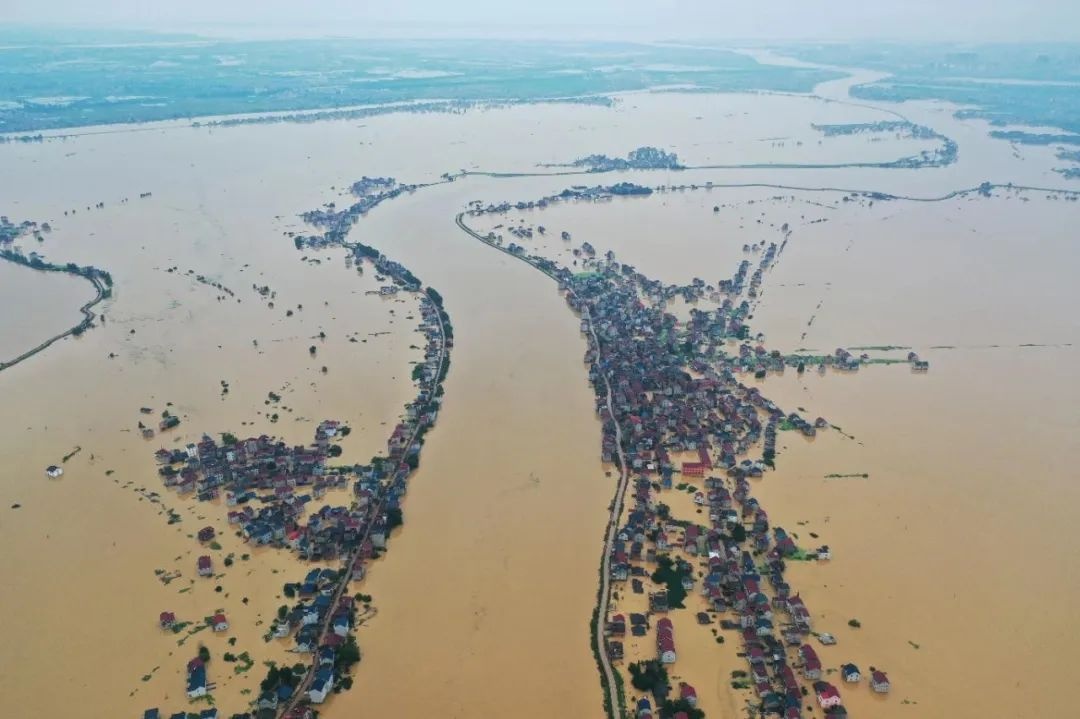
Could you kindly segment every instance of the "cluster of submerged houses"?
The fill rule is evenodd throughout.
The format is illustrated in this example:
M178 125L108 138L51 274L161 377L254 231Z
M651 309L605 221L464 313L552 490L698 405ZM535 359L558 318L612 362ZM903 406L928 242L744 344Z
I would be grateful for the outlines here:
M355 622L356 610L354 598L346 595L334 598L339 581L352 579L356 576L325 568L310 570L303 582L286 588L286 595L292 593L298 597L297 602L274 621L271 631L273 637L280 639L292 637L296 653L314 655L319 669L328 669L331 688L333 681L332 671L338 653L348 640ZM325 701L326 693L318 679L311 689L311 701L316 704ZM268 699L265 695L260 701Z
M229 524L237 528L250 544L291 548L303 559L328 560L351 554L364 540L371 541L372 550L383 548L389 528L388 512L399 508L409 472L417 465L422 432L434 424L441 398L435 388L441 379L443 340L436 314L439 310L426 295L421 301L422 327L428 341L418 375L420 388L416 399L405 406L405 415L388 440L388 456L370 464L330 468L326 463L332 444L342 428L336 421L324 421L317 427L313 445L295 447L265 435L220 443L206 435L182 449L156 451L163 483L181 495L193 495L204 502L224 497ZM332 490L352 487L351 507L324 505L312 513L309 506ZM213 574L209 555L201 556L196 571L205 577ZM212 527L200 533L200 542L214 538Z
M357 200L340 211L334 203L329 203L321 208L303 213L301 217L304 221L322 230L323 234L304 237L294 235L294 240L298 249L302 247L322 248L339 245L344 241L352 225L363 215L381 203L417 189L417 185L399 183L396 179L389 177L364 177L350 186L350 191Z
M295 447L265 435L237 441L229 434L221 444L207 435L179 450L158 449L159 474L167 487L205 502L224 498L230 525L250 544L288 549L304 560L344 560L342 570L314 569L294 588L300 601L274 623L271 632L275 638L293 638L295 652L312 655L312 676L304 699L311 704L323 703L340 678L333 673L337 654L350 637L355 617L354 601L343 593L343 583L363 579L367 563L385 549L390 531L401 522L401 504L409 477L418 465L422 436L435 422L441 399L441 382L445 373L445 354L453 342L444 330L445 315L433 295L421 295L421 330L426 337L425 358L413 375L419 386L416 399L405 406L404 416L388 439L387 456L374 459L370 465L327 466L327 458L339 454L333 442L346 431L337 421L323 421L316 429L313 445ZM299 719L311 716L309 706L296 704L289 686L281 685L257 698L258 716L277 716L279 706L288 706L285 717ZM204 666L191 664L188 673L188 697L204 696L208 688ZM350 489L347 507L323 503L314 511L310 508L329 491ZM212 555L198 556L195 571L200 576L214 576ZM198 531L199 542L211 542L216 535L212 526ZM168 611L160 618L164 626L176 620ZM391 272L397 264L386 261ZM228 628L223 614L220 623Z
M156 708L148 709L143 712L143 719L226 719L226 715L222 713L215 707L210 707L197 712L177 712L166 715ZM317 719L318 715L311 707L304 706L294 708L283 715L280 719ZM241 712L228 715L228 719L263 719L258 712Z
M812 421L784 411L740 380L741 375L782 368L791 360L747 341L749 302L783 245L769 244L756 269L744 260L733 277L711 286L699 279L682 286L662 284L615 260L611 252L597 260L594 249L582 250L589 273L576 273L545 258L525 255L525 260L557 279L570 307L582 317L582 331L595 333L599 346L591 341L585 356L603 425L601 456L606 463L624 459L633 478L623 523L611 551L612 580L634 582L633 592L642 592L648 565L675 556L684 591L699 591L711 611L729 616L720 626L740 632L751 680L763 713L793 719L803 717L803 692L795 674L813 675L806 658L814 651L805 642L812 632L811 613L784 578L786 563L794 556L829 559L828 546L811 553L802 552L783 528L770 526L768 515L751 494L749 481L760 476L775 457L777 430L796 430L809 437L828 424L822 417ZM657 496L671 488L677 479L705 484L693 499L710 520L704 525L673 518ZM668 617L667 592L651 594L648 613L661 616L656 623L656 660L668 665L678 660L674 632ZM624 658L625 614L607 617L606 644L611 660ZM706 297L718 304L715 309L692 308L689 322L681 323L666 310L666 302L676 296L692 301ZM816 699L830 717L846 716L838 691L816 676ZM841 350L821 363L855 369L862 359ZM629 633L644 636L651 622L646 614L630 614ZM504 211L508 206L473 206L472 214ZM874 691L887 691L888 681L880 671L874 678ZM638 717L653 716L647 698L637 708ZM704 578L697 580L689 562L698 562ZM709 614L701 612L698 621L713 622ZM729 351L732 341L741 341L735 354ZM747 457L760 452L760 461Z
M676 696L678 700L692 708L696 708L698 703L698 697L696 689L691 685L685 682L680 682L678 686ZM655 715L651 700L647 695L638 699L634 707L636 719L653 719ZM689 719L689 714L685 711L678 711L670 715L674 719Z

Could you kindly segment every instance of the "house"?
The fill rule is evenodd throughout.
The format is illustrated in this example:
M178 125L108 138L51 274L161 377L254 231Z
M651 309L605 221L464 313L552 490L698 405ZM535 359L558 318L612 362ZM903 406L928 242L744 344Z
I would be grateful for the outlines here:
M143 719L160 719L160 711L156 708L152 708L144 711Z
M821 679L822 667L820 660L815 651L809 644L804 644L799 647L799 653L803 663L803 675L806 679L811 680Z
M626 629L626 622L624 614L615 614L607 624L606 629L606 634L617 636L624 636Z
M661 662L665 664L670 664L676 662L676 654L673 633L673 626L671 620L666 617L662 617L657 623L657 633L656 637L658 657Z
M174 613L169 611L163 611L159 616L159 624L162 629L170 629L176 621L176 617Z
M207 577L212 576L213 572L211 556L204 555L197 558L197 572L198 576Z
M846 663L841 668L841 674L844 681L848 683L856 683L860 681L861 675L857 666L852 663Z
M831 707L840 705L842 702L839 692L836 687L825 681L815 681L813 686L819 705L825 709Z
M228 630L229 626L226 616L221 613L216 613L212 618L210 623L213 631L216 632L222 632Z
M63 470L61 467L54 465L50 465L46 470L47 476L51 478L57 478L63 475Z
M692 707L696 707L698 698L694 687L684 682L679 682L679 700L685 700Z
M881 671L873 671L871 675L870 685L873 691L877 693L889 693L891 686L886 674Z
M269 691L263 691L260 695L256 705L257 710L276 710L278 703L278 699L276 693Z
M699 462L683 462L681 466L681 471L684 477L703 477L707 469L705 465Z
M297 706L292 709L283 716L282 719L314 719L315 715L314 710L306 706Z
M205 666L201 660L195 659L188 663L187 695L189 699L194 699L202 697L207 694L207 685L206 670Z
M208 526L198 530L197 537L198 541L204 543L211 541L216 537L214 527Z
M219 714L216 708L203 709L199 714L199 719L218 719Z
M702 625L707 625L711 623L711 617L705 612L698 612L696 615L697 624Z
M322 704L333 690L333 672L332 668L323 668L318 671L308 693L309 700L315 704Z
M345 613L334 618L332 626L334 634L343 637L347 636L350 628L349 617Z
M650 701L647 697L643 697L637 701L636 713L639 719L646 716L651 717L652 715L652 709Z

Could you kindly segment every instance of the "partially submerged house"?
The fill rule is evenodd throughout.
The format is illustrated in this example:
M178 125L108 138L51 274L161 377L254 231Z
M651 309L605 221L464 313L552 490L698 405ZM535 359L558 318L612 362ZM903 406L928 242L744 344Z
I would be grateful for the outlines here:
M878 670L871 673L870 685L873 691L877 693L887 693L890 691L891 685L885 672Z

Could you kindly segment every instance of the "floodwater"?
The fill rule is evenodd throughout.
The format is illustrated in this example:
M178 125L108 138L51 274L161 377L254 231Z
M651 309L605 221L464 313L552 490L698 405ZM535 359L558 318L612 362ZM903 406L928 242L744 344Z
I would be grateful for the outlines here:
M1 148L3 210L14 220L49 221L55 228L40 251L50 260L102 266L117 282L104 325L1 374L0 450L7 466L0 487L0 539L5 543L0 691L30 716L63 715L76 703L92 716L133 716L147 706L184 710L183 667L201 640L211 649L217 704L225 712L244 710L268 660L291 661L283 646L260 639L287 582L305 569L283 553L247 549L227 531L224 507L161 496L151 452L210 433L270 434L305 443L321 418L341 419L353 427L342 461L365 461L379 451L410 395L409 362L420 359L414 301L365 295L379 283L345 266L341 252L299 253L284 232L304 230L296 214L345 197L341 189L364 174L422 183L458 169L519 172L593 153L623 154L644 143L677 150L687 164L842 163L911 155L914 142L857 136L823 140L808 123L869 122L894 117L883 111L791 96L642 94L625 96L615 109L558 106L208 130L171 127ZM730 277L746 243L774 240L787 221L794 235L765 283L754 326L778 349L890 344L916 347L933 365L924 377L900 365L868 368L853 376L768 377L762 389L777 402L831 419L855 440L828 431L813 442L782 436L779 466L757 490L776 524L817 534L834 548L833 563L794 568L792 578L819 622L842 638L822 659L831 667L848 660L889 670L895 690L884 700L840 687L851 708L878 716L984 716L992 707L1008 715L1064 712L1070 607L1079 581L1068 560L1078 549L1064 514L1075 491L1067 481L1076 459L1076 342L1076 254L1064 230L1080 215L1078 205L1033 195L940 203L843 203L841 193L719 188L614 202L553 207L543 222L668 280ZM961 162L940 170L717 170L516 178L469 177L393 200L359 221L353 235L401 261L442 294L456 331L445 403L405 502L405 525L358 590L373 595L378 614L357 633L363 655L353 690L331 700L324 715L485 716L602 715L599 682L587 640L605 517L614 482L598 461L599 435L577 322L545 276L462 235L452 219L471 200L533 199L578 183L762 183L934 195L988 181L1057 185L1046 155L985 140L985 124L956 121L943 106L912 102L903 113L959 140ZM687 615L677 619L680 676L694 684L713 717L743 704L727 680L742 661ZM194 635L181 646L155 623L165 609L195 620L224 608L233 627L224 636ZM222 578L192 581L197 529L209 524L219 529ZM149 442L138 436L139 406L163 410L169 401L184 423ZM223 652L249 652L256 665L246 674L220 659ZM42 471L77 449L56 481ZM824 480L833 473L867 472L869 480ZM184 521L169 526L162 505L179 512ZM1036 579L1043 610L1029 612ZM184 575L164 585L155 569Z
M84 318L77 308L93 299L96 294L93 285L84 279L63 273L39 271L6 262L0 263L0 305L6 309L0 316L0 362L10 361L27 350L78 324Z
M837 193L712 189L597 202L569 202L538 210L477 218L478 228L545 225L548 234L530 241L497 232L538 252L574 262L569 249L585 241L669 282L722 278L745 256L757 262L741 245L779 241L779 226L788 222L793 234L765 279L752 324L770 349L825 354L839 347L866 347L874 357L904 357L910 349L931 362L931 372L917 375L906 364L869 366L858 373L787 373L752 382L787 411L825 417L855 439L827 430L813 440L781 433L777 469L755 487L773 522L802 537L802 547L831 546L834 560L820 565L790 564L790 580L815 615L816 629L837 634L840 644L819 651L827 668L851 662L888 671L895 690L887 700L872 694L866 685L840 687L850 710L882 717L903 716L914 703L930 716L976 716L996 709L1011 717L1025 715L1034 701L1048 713L1066 711L1068 697L1054 688L1068 681L1068 667L1059 662L1079 628L1064 604L1080 590L1080 576L1067 570L1047 572L1047 566L1066 567L1078 547L1066 529L1075 495L1078 384L1071 375L1080 342L1080 324L1066 308L1080 304L1080 291L1071 279L1079 267L1069 228L1080 214L1077 204L1042 192L1003 191L934 203L850 200ZM714 632L693 620L706 604L695 594L674 621L679 658L670 676L694 685L707 715L732 713L751 693L730 691L731 671L746 668L736 657L737 635L718 647ZM1011 618L1025 614L1035 582L1060 612L1016 626ZM660 496L677 518L702 521L686 492L669 491ZM627 661L653 657L654 636L626 640ZM647 611L647 596L624 591L615 605L620 612ZM973 685L1000 687L971 697L940 678L949 674ZM1016 683L1000 684L1004 664ZM557 238L562 229L573 233L569 244ZM862 629L848 628L848 619L859 619Z

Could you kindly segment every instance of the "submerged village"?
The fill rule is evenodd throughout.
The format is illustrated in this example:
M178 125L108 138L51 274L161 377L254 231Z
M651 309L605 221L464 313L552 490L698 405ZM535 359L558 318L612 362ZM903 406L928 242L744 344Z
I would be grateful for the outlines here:
M679 613L693 614L693 626L719 644L735 641L747 667L732 673L731 687L747 692L750 715L784 717L847 716L840 688L887 694L891 688L885 671L868 665L866 680L856 664L813 647L835 645L833 636L813 626L811 611L785 577L787 562L829 560L829 546L800 546L798 534L773 525L751 490L775 462L778 432L789 431L809 437L829 428L827 420L787 413L740 379L786 369L853 372L872 359L840 348L826 356L783 355L752 336L748 321L766 273L781 255L792 231L784 224L776 241L743 249L757 260L743 259L730 277L664 285L585 242L573 250L573 269L527 251L522 244L547 229L513 226L509 244L493 231L483 235L466 224L464 219L544 207L556 202L649 196L655 190L629 182L608 186L576 187L535 202L472 204L456 220L461 229L491 247L527 263L553 279L580 321L588 346L584 356L602 425L600 460L619 471L601 563L600 586L591 637L609 717L703 718L693 683L678 679ZM224 505L229 525L245 543L291 552L301 562L319 562L281 586L286 599L263 639L287 643L300 660L292 667L271 665L249 710L232 719L312 719L332 694L352 687L351 669L362 657L354 631L374 611L368 596L354 592L373 560L385 553L391 532L403 523L403 497L419 460L424 434L436 423L454 335L440 294L371 246L346 241L351 225L381 202L418 189L389 178L364 178L350 188L357 201L341 210L331 203L302 217L320 232L291 236L298 249L346 248L350 267L374 269L383 296L405 291L419 295L425 359L412 370L418 393L387 440L387 453L366 464L333 465L349 428L329 419L317 425L312 445L294 447L268 435L241 439L229 433L156 453L162 483L180 496ZM213 662L203 647L185 665L188 703L208 703L200 712L147 709L143 719L215 718ZM158 619L162 631L178 631L187 626L166 606ZM215 577L213 556L199 555L191 569L198 577ZM202 620L212 632L228 632L229 617L220 611ZM690 319L681 321L668 309L675 300L687 303ZM203 545L214 542L215 529L206 526L196 536ZM906 360L917 371L929 366L912 353Z
M537 201L493 204L474 203L456 219L460 228L479 241L530 264L557 282L589 343L584 357L602 425L601 460L616 466L620 475L603 556L598 606L591 629L609 717L684 719L704 717L693 684L668 678L678 668L678 643L673 613L692 613L694 631L709 632L717 644L735 641L746 668L732 672L731 688L747 691L747 714L798 719L820 712L827 717L847 717L841 690L887 694L891 687L886 671L868 665L866 671L836 652L834 636L814 626L811 610L784 577L788 562L830 560L827 545L800 546L798 534L770 524L768 513L753 496L753 486L775 462L778 432L789 431L810 437L830 426L825 419L786 412L741 379L786 369L854 372L871 358L839 348L830 356L785 356L753 339L747 321L766 270L779 258L792 231L784 224L777 241L760 247L756 265L744 258L732 275L710 282L696 278L688 285L665 285L585 243L573 249L574 267L561 266L518 243L546 233L545 227L510 226L511 243L492 230L483 234L464 220L545 207L555 202L605 200L615 196L648 196L654 190L627 182L611 186L575 187ZM667 308L676 298L690 304L689 321L681 322ZM905 361L916 371L927 370L928 364L912 352ZM559 234L569 244L569 231Z
M247 544L287 550L302 561L341 563L338 569L321 567L302 572L281 588L290 604L282 605L264 640L287 642L299 660L292 667L271 665L248 712L231 714L232 719L315 719L319 707L334 693L351 688L350 670L362 657L353 632L374 610L367 595L349 593L364 579L369 563L385 553L391 532L403 523L401 504L411 476L418 466L425 433L436 423L454 335L439 292L422 285L403 265L360 243L345 244L348 227L370 208L411 188L387 178L364 178L351 188L358 201L341 212L331 207L306 214L303 219L323 230L323 234L294 238L297 248L346 247L359 273L367 263L384 284L378 294L417 293L420 305L419 332L425 337L424 358L411 372L418 393L387 440L387 452L365 464L335 466L330 461L343 453L337 441L352 430L336 421L326 419L316 427L313 444L297 447L265 435L243 439L226 432L220 442L207 435L179 450L159 449L155 454L164 486L182 496L225 505L228 523ZM200 711L148 708L143 719L225 719L213 705L214 665L206 648L202 646L187 663L185 692L189 703L209 705ZM161 631L178 632L190 625L166 607L158 618ZM198 556L191 571L200 578L213 578L218 571L209 552ZM220 611L202 620L212 632L228 632L228 617ZM208 526L198 531L197 540L205 546L214 542L216 530ZM246 654L237 657L224 654L224 661L252 661ZM345 504L333 503L334 491L349 498Z

